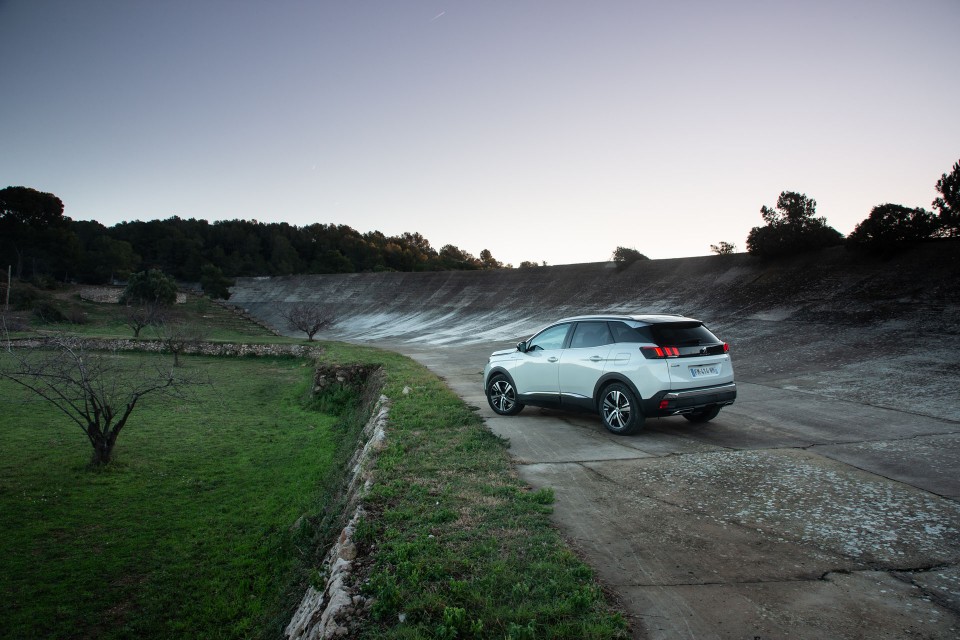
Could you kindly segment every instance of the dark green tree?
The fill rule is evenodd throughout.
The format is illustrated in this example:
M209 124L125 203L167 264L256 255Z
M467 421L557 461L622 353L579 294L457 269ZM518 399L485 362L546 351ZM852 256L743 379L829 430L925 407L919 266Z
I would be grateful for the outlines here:
M503 268L503 263L495 259L492 254L488 249L483 249L480 253L479 258L483 269L498 269Z
M74 270L75 276L82 282L99 284L112 282L116 279L127 279L131 273L137 270L140 259L129 242L111 237L107 228L95 221L72 221L70 230L78 237L81 245L81 258Z
M78 243L70 239L67 227L69 219L64 217L64 204L56 195L21 186L11 186L0 190L0 255L6 264L14 265L14 274L21 279L28 270L30 275L55 274L64 275L67 260L76 257L73 249L78 248Z
M441 248L437 261L440 270L471 270L480 268L481 263L477 258L468 252L462 250L454 245L448 244Z
M612 258L619 270L623 270L635 262L643 260L649 260L649 258L635 249L621 246L619 246L613 251Z
M932 206L939 211L940 234L950 237L960 237L960 161L954 164L950 174L944 173L935 185L937 190L941 195L932 202Z
M160 270L179 281L199 281L207 264L219 268L225 277L256 276L307 273L344 273L385 271L466 270L503 267L489 252L479 259L451 244L438 252L422 234L409 232L389 237L378 231L362 233L346 225L314 224L302 228L285 223L264 224L254 220L207 221L174 217L164 220L122 222L110 228L93 221L72 221L62 216L62 204L54 196L19 187L6 188L11 205L0 221L0 259L10 260L1 264L18 264L18 271L97 284L124 277L146 265ZM67 223L45 227L59 220ZM48 229L40 235L38 228Z
M816 209L816 201L799 192L783 191L780 195L775 208L761 207L761 216L767 225L760 227L755 227L748 233L747 247L749 254L765 258L772 258L817 250L842 243L843 235L828 225L824 217L815 217Z
M176 302L177 286L175 281L158 269L152 269L147 271L139 272L131 275L127 285L119 300L121 304L135 305L140 304L153 304L167 306L172 305Z
M12 186L0 190L0 218L5 222L37 227L43 227L54 226L63 222L64 205L62 201L53 194L41 192L31 188L20 186Z
M201 276L200 281L201 287L204 293L211 298L227 300L230 296L229 288L236 283L230 279L225 277L221 269L212 264L208 263L201 268Z
M418 233L403 232L403 234L389 238L389 243L398 247L392 251L393 255L388 257L388 266L399 271L424 271L442 268L438 265L438 252L433 248L428 240ZM390 262L391 256L394 262Z
M901 205L887 203L874 207L868 218L859 223L855 229L847 238L848 246L859 248L872 252L884 253L893 251L909 243L920 241L936 236L940 225L935 215L921 208L910 209Z

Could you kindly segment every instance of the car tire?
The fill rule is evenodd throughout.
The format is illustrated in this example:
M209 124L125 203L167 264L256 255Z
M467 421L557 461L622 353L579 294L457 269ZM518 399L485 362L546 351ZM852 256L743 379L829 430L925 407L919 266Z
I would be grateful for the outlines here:
M705 423L715 418L719 413L721 408L718 406L713 406L698 410L692 413L683 414L684 418L693 423Z
M633 393L626 385L619 383L614 383L604 388L600 396L599 409L604 426L611 432L618 435L630 435L638 432L645 422L645 418L640 409L639 403Z
M500 415L509 416L518 414L523 409L524 405L518 402L515 389L511 381L505 376L500 373L491 377L486 388L486 395L488 403L493 411Z

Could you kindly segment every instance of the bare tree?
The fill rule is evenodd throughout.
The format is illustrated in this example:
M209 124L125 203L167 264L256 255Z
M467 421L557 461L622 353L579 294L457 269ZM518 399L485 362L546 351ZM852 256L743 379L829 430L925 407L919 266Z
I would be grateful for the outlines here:
M130 304L126 304L124 315L125 324L133 330L134 334L134 338L139 338L141 330L148 326L158 326L163 323L165 307L159 303L149 302Z
M187 321L181 318L177 318L164 322L159 332L161 339L169 352L173 354L175 368L180 366L179 355L183 353L189 348L206 340L209 333L205 326Z
M42 347L14 350L9 339L0 359L0 377L11 381L37 395L63 413L83 431L93 448L92 466L109 464L118 437L135 409L146 396L163 396L183 398L187 387L201 382L175 373L173 368L158 366L151 368L143 357L106 352L86 352L80 339L60 336L48 339Z
M312 342L315 334L333 322L333 313L328 306L317 303L299 303L281 312L282 316L287 322L290 329L304 332Z

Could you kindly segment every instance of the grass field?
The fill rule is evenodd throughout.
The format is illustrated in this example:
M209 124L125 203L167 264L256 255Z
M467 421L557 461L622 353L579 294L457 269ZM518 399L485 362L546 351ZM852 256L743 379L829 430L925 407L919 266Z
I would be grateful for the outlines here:
M36 297L35 306L48 305L73 321L66 320L50 322L40 318L41 313L14 309L12 315L29 324L32 330L44 333L57 332L111 338L133 338L133 330L125 323L123 306L81 299L79 286L51 292L37 290L30 287L31 296ZM205 339L225 341L239 341L251 343L292 341L275 335L207 298L189 293L184 303L175 305L165 313L169 317L184 320L202 326ZM162 330L152 326L142 329L140 337L144 339L156 339ZM18 331L15 336L29 335L29 332Z
M0 386L4 400L0 444L0 595L0 617L6 637L244 637L272 629L276 636L288 609L291 590L300 591L299 563L313 558L297 547L310 545L314 531L291 529L301 515L319 516L325 504L326 476L338 447L337 418L311 410L304 403L313 368L296 359L185 358L185 366L206 371L213 385L200 388L190 403L154 402L137 411L118 441L115 461L101 472L87 469L91 450L82 433L40 401L24 396L8 382Z
M414 361L396 354L325 342L327 359L377 361L384 363L388 378L384 392L392 401L387 447L378 458L375 484L364 502L369 516L359 524L357 537L365 567L357 578L363 593L375 600L356 636L366 638L506 638L514 640L548 638L626 638L626 621L610 606L590 570L569 548L549 522L553 494L549 489L533 490L519 480L509 459L507 442L488 431L481 418L432 373Z
M306 588L320 579L320 561L337 528L336 486L355 442L362 415L329 415L308 395L314 362L292 358L215 358L182 356L185 367L205 372L213 384L197 388L191 402L152 402L137 410L118 442L113 463L98 471L89 469L90 447L81 431L48 406L0 381L0 638L278 638ZM398 354L336 343L321 343L326 363L380 363L384 372L384 392L392 401L386 448L381 452L356 538L360 552L354 587L373 604L351 622L353 638L622 638L627 634L624 619L610 606L588 568L571 552L549 521L553 492L525 487L513 471L505 442L486 429L479 416L424 367ZM222 340L301 342L273 336L231 315L211 324L208 334ZM117 305L86 304L92 320L79 326L82 334L130 337L117 318ZM196 322L208 322L211 308L200 301L186 311ZM44 325L42 331L79 327Z

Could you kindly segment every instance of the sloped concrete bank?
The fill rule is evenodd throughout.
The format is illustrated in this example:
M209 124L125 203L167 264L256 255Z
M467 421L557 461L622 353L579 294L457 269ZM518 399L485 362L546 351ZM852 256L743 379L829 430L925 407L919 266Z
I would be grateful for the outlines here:
M557 318L584 313L610 312L625 313L650 312L683 313L702 319L733 346L738 378L771 382L790 375L791 384L811 393L861 400L938 417L956 418L956 409L944 400L960 381L960 241L948 240L922 245L888 260L861 256L838 248L768 264L744 254L637 262L621 271L612 262L479 272L342 274L238 279L230 302L288 334L282 312L300 302L317 302L332 306L336 321L323 337L353 341L429 347L515 342Z
M890 260L871 259L837 248L768 264L744 254L636 262L622 271L610 262L524 269L469 272L390 273L322 275L238 279L230 301L283 328L282 311L303 300L333 304L338 314L334 332L346 337L416 339L435 342L480 342L524 333L558 315L584 312L686 312L715 322L733 319L821 322L847 324L881 321L907 315L937 322L944 313L947 324L956 324L960 299L958 288L960 241L946 241L921 246Z

